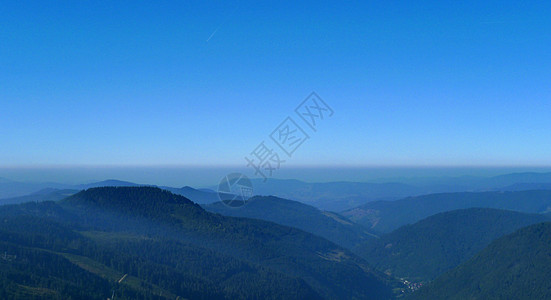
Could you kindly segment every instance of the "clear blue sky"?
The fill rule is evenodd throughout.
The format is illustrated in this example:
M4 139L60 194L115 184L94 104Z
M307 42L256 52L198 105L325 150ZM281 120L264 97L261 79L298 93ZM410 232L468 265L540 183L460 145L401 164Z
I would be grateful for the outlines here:
M551 165L551 1L406 1L359 1L350 3L339 1L288 2L278 1L177 1L187 3L125 1L112 2L80 1L3 1L0 6L0 165L137 165L243 165L245 158L311 92L315 91L336 111L296 153L287 164L295 165Z

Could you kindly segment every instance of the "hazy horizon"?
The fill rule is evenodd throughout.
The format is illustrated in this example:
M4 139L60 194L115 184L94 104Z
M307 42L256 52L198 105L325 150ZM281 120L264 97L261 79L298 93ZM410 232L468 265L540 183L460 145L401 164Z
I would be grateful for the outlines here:
M101 166L25 167L0 168L0 178L16 181L27 182L52 182L66 184L83 184L112 179L134 182L140 184L164 185L175 187L189 186L201 188L215 186L223 176L233 172L240 172L251 178L257 178L252 170L243 165L218 167L210 166L203 167L163 166L125 166L111 167ZM473 177L489 177L513 173L532 172L551 172L551 167L517 166L511 166L419 167L408 166L404 167L391 166L383 167L339 167L335 166L315 167L288 167L280 169L278 175L271 177L277 179L294 179L306 182L330 182L339 181L362 182L389 182L415 178L475 176Z

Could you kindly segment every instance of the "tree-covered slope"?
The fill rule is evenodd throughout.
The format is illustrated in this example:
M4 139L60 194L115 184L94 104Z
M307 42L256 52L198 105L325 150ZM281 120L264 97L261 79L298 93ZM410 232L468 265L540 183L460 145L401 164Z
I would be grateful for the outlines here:
M193 299L341 299L387 299L391 297L392 279L373 271L364 261L346 250L324 239L296 229L258 220L226 217L205 211L201 207L185 198L157 188L145 187L109 187L89 189L76 194L57 204L50 202L0 207L0 231L4 241L12 246L29 248L62 256L81 268L107 280L119 299L133 294L146 299L165 298L176 296ZM122 283L113 285L118 275L129 275ZM19 286L20 282L12 280L10 284ZM44 288L39 284L35 288Z
M523 228L509 235L503 237L493 242L473 258L443 275L430 284L413 294L412 299L547 299L551 299L551 248L551 223L540 223Z
M206 210L228 216L253 218L270 221L276 223L301 229L322 237L337 244L350 249L356 246L376 237L368 232L361 226L352 222L345 218L333 212L322 211L314 207L295 201L283 199L277 197L269 196L264 197L258 196L253 198L244 206L236 208L229 207L220 202L208 205L202 205Z
M473 256L496 239L523 227L548 220L546 216L535 214L526 214L517 212L485 208L470 208L472 209L456 210L434 215L411 225L404 226L382 237L378 240L371 241L358 248L356 252L374 266L379 269L400 278L405 278L415 282L432 280L443 273L455 267Z
M81 268L62 256L38 249L23 247L1 241L0 246L1 253L0 258L0 299L105 299L105 296L110 294L114 283Z
M406 224L412 224L427 217L441 212L476 207L503 209L528 213L543 213L551 211L551 191L547 190L534 191L504 192L451 193L432 194L414 197L410 197L394 201L381 201L371 202L359 207L341 213L356 223L363 225L370 230L379 233L388 233Z

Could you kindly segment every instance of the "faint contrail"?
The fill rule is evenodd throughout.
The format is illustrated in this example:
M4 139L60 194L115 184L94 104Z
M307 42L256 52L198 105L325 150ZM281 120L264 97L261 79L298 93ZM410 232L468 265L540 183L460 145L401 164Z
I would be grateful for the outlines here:
M209 42L210 40L223 25L230 19L239 7L239 2L238 4L223 22L220 23L220 24L212 33L206 40L206 42Z
M210 42L209 41L215 34L222 25L222 24L218 26L212 33L208 38L206 41L206 42Z

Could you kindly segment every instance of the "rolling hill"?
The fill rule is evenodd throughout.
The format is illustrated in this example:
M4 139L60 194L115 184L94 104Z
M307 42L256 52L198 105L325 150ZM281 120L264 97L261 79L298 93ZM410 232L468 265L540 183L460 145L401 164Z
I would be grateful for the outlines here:
M272 179L266 182L261 180L253 179L254 188L257 195L272 195L287 199L299 201L316 207L320 209L339 212L357 207L371 201L388 200L396 200L404 197L438 193L501 191L551 190L551 173L513 173L491 177L477 177L473 176L447 177L395 178L374 180L370 182L324 182L312 183L291 179ZM112 179L97 182L75 185L46 182L47 183L19 182L3 178L0 181L0 199L17 197L29 195L43 189L68 189L79 190L96 187L113 186L156 186L149 184L138 184L131 182ZM189 187L176 187L160 186L162 188L189 198L193 201L203 204L216 202L218 199L213 192L218 187L214 186L209 189L196 189Z
M59 189L47 188L49 189L44 189L34 193L28 195L9 198L0 199L0 205L11 204L16 204L28 202L56 201L63 199L78 192L78 190L68 189Z
M14 259L6 263L22 263L20 267L7 268L0 280L10 295L29 293L33 295L49 295L53 298L81 298L76 291L90 278L96 294L85 294L90 298L105 298L111 296L104 291L113 291L118 298L173 299L177 296L194 299L388 299L392 297L392 288L399 287L398 283L381 273L375 271L361 259L350 252L324 239L297 229L259 220L227 217L210 213L184 197L154 187L102 187L82 191L59 202L30 203L0 207L0 249ZM38 275L33 275L33 255L55 255L53 262L71 263L80 269L70 268L64 274L44 272L52 268L35 269ZM49 285L48 278L55 282Z
M264 183L262 180L253 179L252 181L256 195L266 196L270 195L302 202L323 210L334 211L340 211L358 206L369 201L384 199L397 199L405 196L422 194L422 190L412 186L404 184L391 182L379 183L355 182L332 182L310 183L297 180L285 179L272 179Z
M428 194L470 192L501 191L522 191L540 189L551 190L551 173L523 172L525 173L513 173L488 177L465 176L455 177L407 178L395 178L383 179L370 182L322 182L312 183L289 179L272 179L264 183L260 180L253 180L256 195L270 195L302 202L316 207L320 209L339 212L345 210L350 209L371 201L388 200L394 200L410 196L419 196Z
M210 190L205 189L201 190L197 189L187 186L180 188L176 188L163 186L159 188L161 188L169 191L175 194L183 196L198 204L208 204L216 202L220 200L217 192Z
M0 198L0 205L7 204L17 204L27 202L57 201L76 193L81 190L98 187L127 187L150 186L155 186L151 185L137 184L132 182L111 179L107 180L72 186L66 186L66 188L44 188L35 192L15 197ZM213 203L219 201L218 194L214 191L206 189L197 189L187 186L181 188L177 188L165 186L159 188L167 190L175 194L181 195L199 204L204 204ZM35 189L44 185L29 185Z
M271 196L257 196L250 199L246 206L236 208L232 208L227 206L220 202L208 205L202 205L206 210L228 216L252 218L269 221L283 225L298 228L307 232L315 234L344 247L351 249L360 244L366 241L377 237L367 231L362 227L335 213L326 211L322 211L314 207L295 201L283 199Z
M85 184L82 184L75 186L76 189L81 190L92 188L101 187L131 187L144 186L142 185L131 182L112 179L108 179L102 181L89 183Z
M427 217L441 212L476 207L503 209L528 213L545 213L551 211L551 191L545 190L537 190L533 191L499 192L486 192L472 193L474 192L432 194L406 198L394 201L375 201L341 213L344 216L376 233L388 233L404 225L412 224Z
M46 183L24 182L15 181L4 179L0 181L0 199L11 198L28 195L34 193L38 192L41 190L52 188L59 189L70 189L74 188L71 185L55 183Z
M416 282L427 282L464 262L498 238L525 226L550 220L545 216L536 214L528 214L510 211L484 208L469 208L471 209L456 210L437 214L411 225L407 225L381 237L380 239L367 242L355 252L361 256L378 269L394 276L407 279Z
M496 240L470 260L441 276L432 283L422 288L412 295L410 299L546 299L551 299L551 241L551 223L547 222L529 226Z

